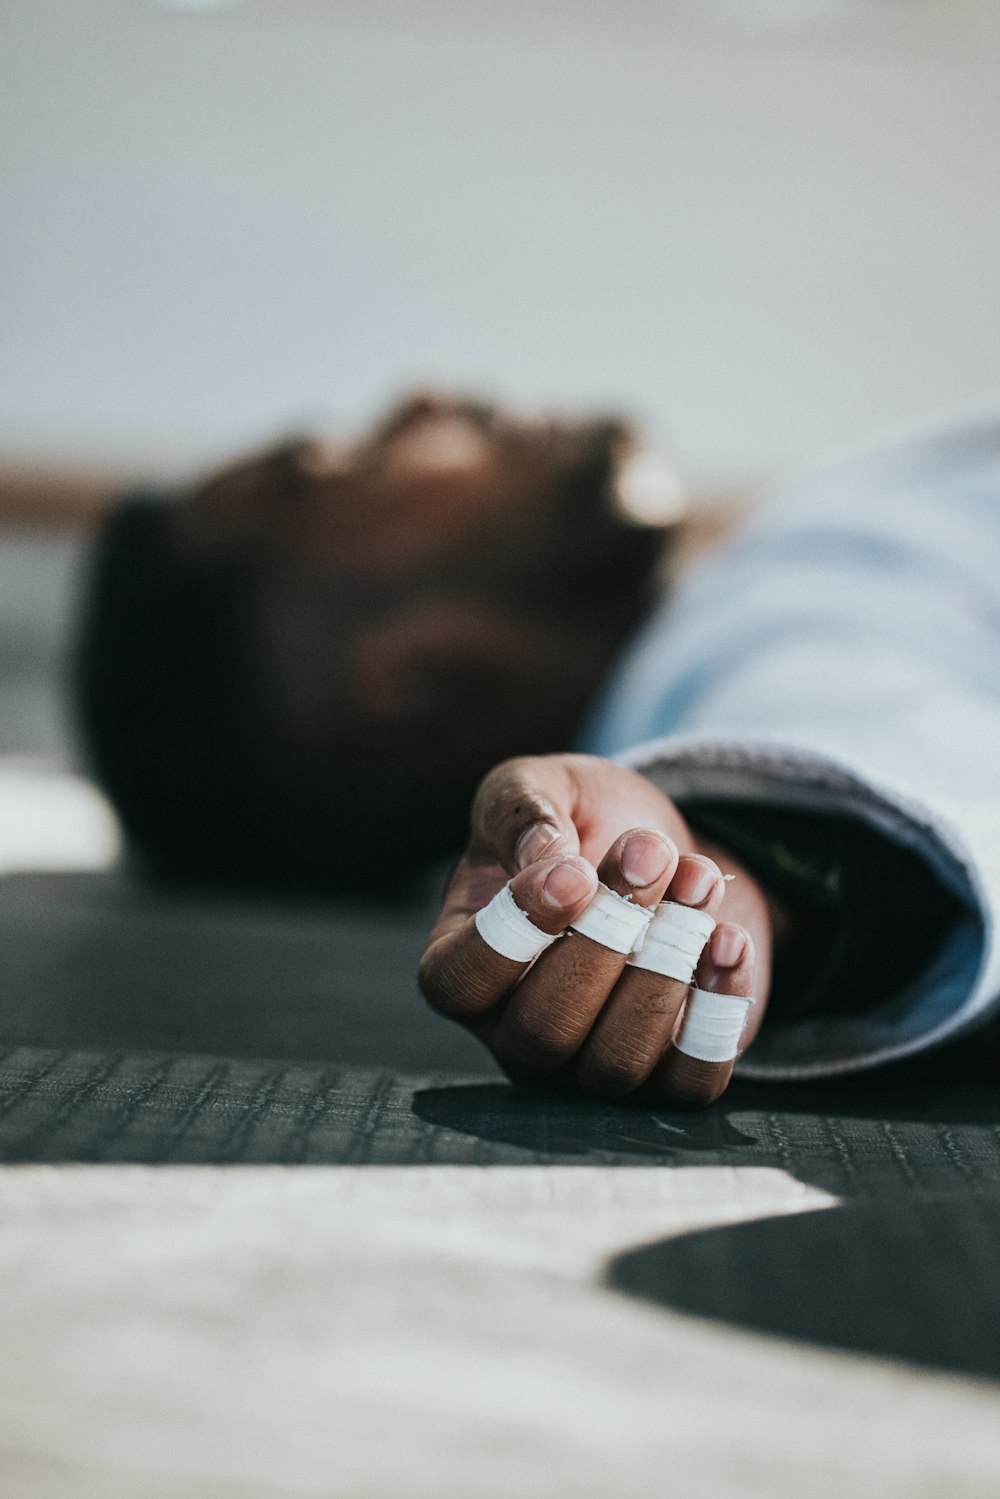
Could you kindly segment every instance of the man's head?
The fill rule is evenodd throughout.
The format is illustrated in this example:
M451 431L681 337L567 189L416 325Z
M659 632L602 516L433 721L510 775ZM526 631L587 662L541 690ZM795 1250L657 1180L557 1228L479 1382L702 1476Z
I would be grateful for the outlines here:
M663 548L664 529L631 520L619 507L622 477L635 453L634 438L620 421L524 421L485 405L422 394L402 404L362 439L335 447L298 442L245 462L170 500L135 500L111 517L98 548L80 650L79 694L84 732L97 770L137 847L161 872L186 878L319 887L389 885L461 844L474 784L501 757L565 748L614 655L649 605Z

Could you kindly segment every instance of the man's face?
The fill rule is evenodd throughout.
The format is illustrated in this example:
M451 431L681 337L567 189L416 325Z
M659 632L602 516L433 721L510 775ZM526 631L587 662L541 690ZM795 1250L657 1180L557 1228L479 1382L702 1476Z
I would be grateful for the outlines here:
M421 393L400 404L363 437L341 445L295 444L227 471L189 495L177 511L178 536L189 551L208 555L233 551L250 558L255 573L264 635L293 733L331 754L381 757L419 775L421 765L463 776L480 773L507 754L563 747L614 652L644 610L662 547L662 530L633 523L616 509L615 477L635 449L634 437L620 421L523 419L491 406Z

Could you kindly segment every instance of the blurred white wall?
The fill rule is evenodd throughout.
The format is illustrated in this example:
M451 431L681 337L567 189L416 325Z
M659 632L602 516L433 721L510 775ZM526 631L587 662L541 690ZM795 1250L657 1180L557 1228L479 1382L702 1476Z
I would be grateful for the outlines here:
M704 0L592 0L532 7L526 0L261 0L215 9L169 8L138 0L0 0L0 455L94 457L182 469L319 416L348 422L415 377L476 386L527 400L609 402L646 413L666 428L691 476L710 483L758 473L871 424L957 404L1000 382L1000 12L997 0L869 0L825 21L753 27L751 0Z

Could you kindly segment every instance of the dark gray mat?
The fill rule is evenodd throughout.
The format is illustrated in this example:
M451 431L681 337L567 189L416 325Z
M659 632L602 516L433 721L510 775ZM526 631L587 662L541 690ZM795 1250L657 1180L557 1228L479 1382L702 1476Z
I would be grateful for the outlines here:
M974 1070L968 1058L825 1085L777 1089L738 1084L705 1116L596 1105L507 1087L477 1041L429 1011L416 991L414 971L434 905L434 890L404 906L252 901L155 892L120 875L25 875L0 880L0 1045L9 1049L0 1067L0 1156L3 1160L309 1162L708 1163L770 1166L856 1202L885 1192L934 1193L990 1186L1000 1173L1000 1097L988 1066Z
M24 1043L76 1049L154 1049L270 1059L291 1058L420 1071L443 1069L490 1073L489 1057L467 1033L430 1012L416 991L416 966L435 906L434 889L406 904L379 906L330 901L300 902L186 894L151 889L120 874L23 874L0 879L0 1045Z
M0 881L0 1162L199 1164L746 1166L777 1168L843 1199L842 1208L700 1233L634 1250L608 1269L611 1286L640 1297L764 1332L1000 1379L994 1268L1000 1255L1000 1092L995 1085L995 1059L979 1041L962 1054L832 1085L774 1088L737 1082L719 1105L702 1115L605 1105L510 1088L474 1039L426 1010L413 978L434 896L397 908L198 899L151 892L121 877L36 875Z
M444 1072L422 1074L304 1062L252 1060L145 1052L66 1051L18 1046L0 1057L0 1159L9 1162L35 1161L372 1164L506 1164L731 1165L779 1168L812 1185L857 1201L879 1201L886 1197L1000 1190L1000 1103L991 1089L899 1089L888 1107L884 1083L841 1090L769 1089L737 1083L723 1102L705 1113L653 1111L581 1101Z

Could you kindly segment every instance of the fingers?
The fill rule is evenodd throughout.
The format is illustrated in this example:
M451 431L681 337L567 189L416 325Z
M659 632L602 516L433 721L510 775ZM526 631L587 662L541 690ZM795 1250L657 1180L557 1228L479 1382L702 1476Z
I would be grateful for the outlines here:
M650 1089L660 1103L700 1107L714 1102L728 1087L743 1034L749 1024L747 1006L739 1001L752 998L755 973L754 948L750 934L742 927L726 923L716 927L696 971L695 986L678 1033L651 1074ZM722 997L715 1005L699 999L698 991ZM728 1052L725 1060L713 1059Z
M707 996L687 1002L690 967L704 938L704 916L714 920L726 891L718 866L706 855L677 856L691 834L668 802L650 784L621 767L579 755L508 760L485 778L475 799L469 848L461 861L421 964L419 983L432 1005L475 1031L515 1081L566 1085L606 1097L632 1093L651 1103L702 1105L717 1099L729 1081L748 1005L724 996L749 996L755 979L753 942L745 928L718 927L699 965L696 982ZM766 906L753 881L745 876L746 895L738 916L760 940L759 981L766 987L769 927ZM627 962L637 932L634 915L666 898L670 903L647 938L641 964ZM764 1004L745 1029L752 1036ZM720 1032L731 1049L718 1051Z
M538 1081L553 1074L571 1060L584 1043L626 964L626 955L580 933L572 931L541 955L499 1012L488 1019L479 1032L510 1076L521 1082ZM652 907L661 899L678 866L676 844L664 834L652 829L632 829L617 839L597 869L602 884L634 905Z
M545 933L563 932L591 901L598 883L593 865L580 857L580 842L574 817L580 801L578 769L582 757L553 756L513 759L499 765L482 781L473 805L470 843L453 879L420 966L419 981L426 998L440 1011L471 1024L499 1003L524 974L529 964L493 951L476 928L475 916L500 892L506 874L513 876L510 887L516 906ZM600 786L624 776L631 788L631 772L594 760Z
M574 794L561 760L551 757L514 759L501 764L483 780L473 803L470 844L452 879L420 965L418 981L429 1002L444 1013L467 1022L498 1003L523 974L527 964L494 952L477 931L475 918L502 889L507 875L514 876L510 888L516 907L544 932L561 933L589 902L597 886L594 866L579 857L579 842L572 818Z
M480 859L497 860L510 875L525 869L544 856L578 854L580 845L572 814L575 797L574 788L561 760L553 757L509 760L497 767L481 784L472 807L472 831L469 855L473 861Z
M474 860L498 860L510 875L543 854L582 852L595 866L625 829L648 828L660 831L680 847L690 846L690 832L677 810L646 778L625 767L592 756L573 754L515 758L499 765L482 782L473 805L469 856Z
M531 961L507 956L487 944L477 927L476 914L487 903L488 895L469 908L446 904L445 911L435 928L420 965L418 980L422 991L434 1008L469 1024L499 1004L526 971ZM558 935L587 907L597 889L597 873L587 861L576 855L539 861L518 874L508 884L514 907L543 934ZM453 884L469 889L469 873L460 872ZM493 871L493 887L502 888L503 872Z
M689 989L689 981L666 977L630 964L625 966L574 1064L574 1078L584 1091L607 1097L622 1096L635 1090L649 1077L671 1039ZM666 900L716 916L726 889L719 867L710 858L695 855L682 857L665 894Z

